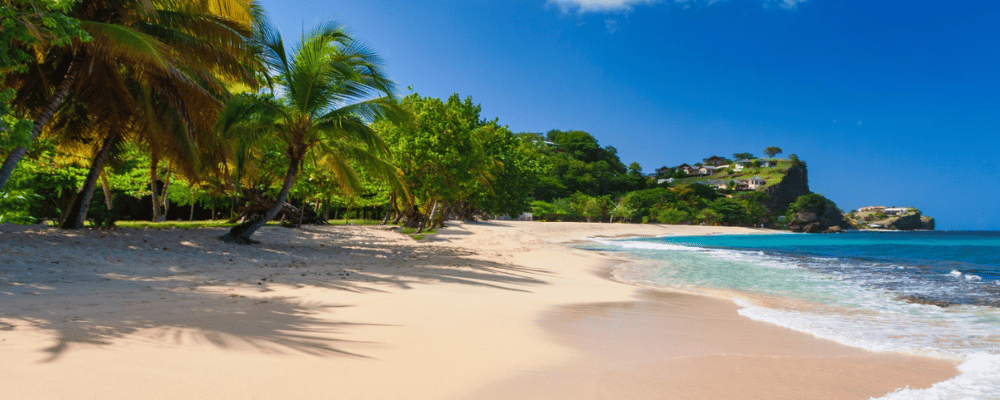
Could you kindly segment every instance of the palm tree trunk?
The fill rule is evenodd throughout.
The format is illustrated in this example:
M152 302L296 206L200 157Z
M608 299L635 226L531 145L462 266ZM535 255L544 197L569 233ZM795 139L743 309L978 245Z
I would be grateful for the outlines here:
M419 227L416 231L417 234L422 233L427 226L427 222L431 222L432 225L434 220L439 209L439 202L435 201L432 207L431 211L430 216L422 221ZM431 229L433 229L433 225L432 227Z
M153 222L160 222L162 213L160 203L157 185L158 177L158 165L159 159L154 153L151 157L150 178L150 186L152 194Z
M274 205L269 209L265 215L259 218L255 218L232 228L230 232L219 237L221 241L229 243L244 244L252 244L259 243L249 238L259 229L264 226L280 212L284 205L291 188L294 184L299 168L301 162L301 158L291 158L285 180L280 193Z
M108 210L111 211L113 208L113 196L111 192L110 186L105 172L100 175L102 186L105 198L105 203Z
M78 193L74 201L66 218L60 226L63 229L83 229L92 195L94 190L100 173L113 145L118 139L118 134L113 134L106 137L101 148L95 156L85 182L83 186Z
M405 214L404 210L399 210L399 211L396 216L393 220L392 225L399 225Z
M74 58L70 63L63 80L57 89L53 97L43 110L39 117L34 121L33 128L30 134L28 144L33 143L69 93L71 88L78 78L80 70L78 66L79 61ZM0 190L2 190L18 163L26 153L27 149L25 146L18 146L9 154L2 167L0 167Z
M162 192L160 194L160 202L159 206L161 210L161 213L159 217L155 222L165 222L167 218L167 214L169 210L169 202L167 194L169 187L171 183L171 167L173 167L169 164L164 176Z
M385 216L379 225L386 225L389 219L395 210L396 195L394 192L390 197L389 201L386 208L386 212Z

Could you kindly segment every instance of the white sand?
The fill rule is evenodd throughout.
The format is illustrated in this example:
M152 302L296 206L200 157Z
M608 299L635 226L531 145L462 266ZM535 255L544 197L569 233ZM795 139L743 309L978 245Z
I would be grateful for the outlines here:
M601 276L613 260L562 245L589 236L737 233L760 232L742 228L601 224L494 222L455 224L424 242L374 227L264 228L256 237L262 245L232 246L214 240L223 229L71 231L0 226L0 399L333 399L552 398L571 393L579 398L697 398L697 389L665 384L656 374L683 369L691 376L685 382L712 381L734 370L706 368L703 361L731 357L721 364L762 366L772 374L790 370L829 371L823 387L804 381L788 385L785 394L765 397L795 398L794 393L829 393L831 398L878 395L906 385L917 387L954 376L954 365L943 361L866 353L737 316L733 304L691 295L681 307ZM642 333L705 314L728 325L685 326L686 331L650 336ZM658 311L611 314L595 304L654 304L675 308L670 319ZM622 336L652 346L662 356L631 352L619 342ZM764 346L725 333L730 325L760 337ZM629 327L620 334L601 327L618 324ZM791 337L796 344L792 351L782 347ZM877 385L857 384L871 376Z

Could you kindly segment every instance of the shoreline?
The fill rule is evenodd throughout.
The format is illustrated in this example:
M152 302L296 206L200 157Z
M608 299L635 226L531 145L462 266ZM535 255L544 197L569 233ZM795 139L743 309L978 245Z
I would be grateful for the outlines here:
M614 275L615 267L632 261L592 251L588 256L609 261L605 265L595 268L593 274L607 281L633 288L633 300L622 302L563 304L547 311L538 321L560 340L582 350L587 355L547 370L524 374L489 385L468 397L477 399L622 398L718 399L799 398L850 399L879 398L905 388L913 390L924 389L957 376L959 361L928 356L873 351L820 338L782 326L752 319L736 313L741 308L730 295L651 287L620 280ZM677 317L710 320L728 319L726 328L755 336L749 343L733 343L731 334L706 338L705 333L723 330L718 326L678 327ZM662 344L665 339L698 336L693 346ZM678 309L704 311L703 315L677 314ZM713 350L703 351L684 349L706 346ZM771 234L780 232L742 232L738 234ZM592 240L568 241L567 246ZM650 237L643 235L626 235L614 237ZM662 331L669 331L669 338L658 335ZM594 365L595 360L608 365Z
M953 364L925 358L894 361L829 346L828 341L733 314L738 307L730 301L679 294L657 295L606 276L616 259L566 246L586 236L744 233L761 232L755 229L712 227L491 221L480 223L453 223L425 242L373 227L264 228L259 246L228 246L215 240L218 229L166 230L66 231L0 226L0 350L8 361L0 367L0 382L13 397L38 399L76 397L118 398L140 391L152 398L347 398L494 398L545 393L547 384L593 382L593 370L580 370L579 365L623 366L607 373L604 380L576 387L635 398L664 398L663 393L683 394L684 382L663 383L677 366L646 358L648 351L614 347L620 340L609 334L609 326L666 356L714 343L751 356L725 359L732 365L762 364L764 370L779 374L802 368L774 361L795 360L799 353L768 353L767 346L722 338L667 347L692 333L667 340L647 338L646 332L697 319L698 307L718 313L711 318L752 332L783 332L800 344L796 349L819 356L798 360L838 371L868 371L865 375L886 378L863 397L884 395L897 387L921 385L930 377L944 381L957 373ZM727 372L687 366L683 369L697 372L685 381L712 380ZM857 386L852 378L824 372L834 385ZM703 336L717 331L693 324L682 328ZM800 382L785 388L790 396L816 383ZM884 376L893 361L905 376ZM638 390L621 382L640 382Z

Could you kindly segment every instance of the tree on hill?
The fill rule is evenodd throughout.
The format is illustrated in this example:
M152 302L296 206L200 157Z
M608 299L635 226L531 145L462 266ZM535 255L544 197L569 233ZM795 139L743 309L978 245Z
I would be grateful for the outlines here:
M772 146L773 147L768 147L764 149L764 153L768 155L769 158L773 158L775 155L780 154L783 152L781 148Z
M755 158L753 154L748 152L743 152L745 153L734 153L733 155L734 159L738 160L742 160L751 159Z
M809 212L818 215L823 215L829 212L841 213L836 204L832 201L819 194L813 193L806 195L800 196L794 203L789 206L789 214L800 212Z

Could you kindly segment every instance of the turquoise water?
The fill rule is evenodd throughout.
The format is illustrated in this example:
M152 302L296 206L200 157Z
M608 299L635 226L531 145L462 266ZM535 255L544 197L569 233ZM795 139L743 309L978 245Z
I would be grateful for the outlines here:
M585 249L619 252L636 261L616 268L617 279L647 286L727 294L744 307L739 313L751 318L770 322L854 346L877 350L936 356L961 361L961 376L924 391L904 390L886 397L896 399L1000 399L1000 232L852 232L833 235L769 235L644 238L602 241ZM765 301L773 296L793 301Z

